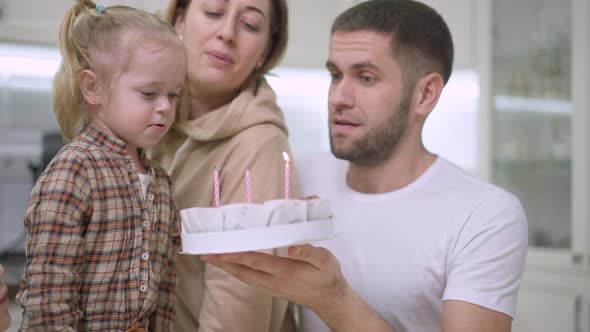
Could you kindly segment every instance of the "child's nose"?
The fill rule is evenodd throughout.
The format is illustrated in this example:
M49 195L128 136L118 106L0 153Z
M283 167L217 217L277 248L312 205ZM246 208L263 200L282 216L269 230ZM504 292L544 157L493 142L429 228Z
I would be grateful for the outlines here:
M165 112L170 111L172 107L172 104L171 99L170 101L168 97L162 97L164 98L159 98L156 109L156 111L161 112Z

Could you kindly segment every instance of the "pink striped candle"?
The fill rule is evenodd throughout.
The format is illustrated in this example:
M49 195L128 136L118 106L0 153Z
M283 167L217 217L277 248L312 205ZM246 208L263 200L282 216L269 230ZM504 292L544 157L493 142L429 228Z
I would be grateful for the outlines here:
M247 201L250 205L252 203L252 199L251 180L251 176L249 168L246 168L245 174L246 180L246 187Z
M290 166L289 164L290 160L289 155L285 152L283 152L283 157L285 161L285 165L284 184L284 191L285 199L289 199L290 185Z
M216 166L215 165L214 172L214 186L215 204L218 209L220 206L220 192L219 177L219 173Z

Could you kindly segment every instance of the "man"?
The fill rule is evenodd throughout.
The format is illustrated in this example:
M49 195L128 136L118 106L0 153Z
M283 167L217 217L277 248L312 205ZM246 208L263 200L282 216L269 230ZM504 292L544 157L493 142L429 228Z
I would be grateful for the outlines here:
M206 261L224 269L247 283L267 289L274 294L304 306L301 317L302 331L435 331L510 331L527 249L527 228L525 215L518 199L505 191L475 178L424 148L421 138L424 122L435 106L452 70L453 50L451 35L441 16L426 5L410 0L374 0L359 4L340 15L333 24L327 68L333 77L329 92L329 123L332 154L337 158L314 159L313 163L302 163L300 179L304 193L331 199L338 238L319 243L322 248L309 245L290 248L288 258L274 257L258 253L248 253L202 257Z

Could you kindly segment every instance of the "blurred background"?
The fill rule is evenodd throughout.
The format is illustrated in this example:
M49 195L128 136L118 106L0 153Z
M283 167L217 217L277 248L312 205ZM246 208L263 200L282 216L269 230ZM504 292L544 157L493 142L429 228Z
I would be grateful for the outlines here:
M497 184L516 194L524 205L529 221L529 251L525 276L521 287L515 331L590 331L590 212L589 208L590 118L590 4L588 0L424 0L440 12L449 25L454 38L456 55L453 74L436 109L427 121L423 136L428 149L456 163L468 171ZM0 0L0 261L7 269L6 281L14 298L23 264L25 235L22 220L29 193L38 175L62 144L57 125L51 109L51 80L61 60L56 47L58 25L72 0ZM327 53L330 25L335 16L360 0L288 0L290 8L290 39L287 53L281 65L268 78L285 113L294 156L328 149L326 97L330 78L324 69ZM166 0L103 1L105 5L124 4L156 12L164 9ZM13 303L13 331L18 323L20 311Z

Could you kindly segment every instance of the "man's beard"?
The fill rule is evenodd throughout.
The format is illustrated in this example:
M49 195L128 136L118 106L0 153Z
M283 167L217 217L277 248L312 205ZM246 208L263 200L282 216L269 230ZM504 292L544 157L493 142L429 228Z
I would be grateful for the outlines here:
M352 142L351 148L337 147L335 143L330 131L330 142L331 150L335 157L357 164L374 164L386 160L392 156L406 130L411 98L411 94L405 94L401 102L388 119L381 126L372 129L363 137Z

